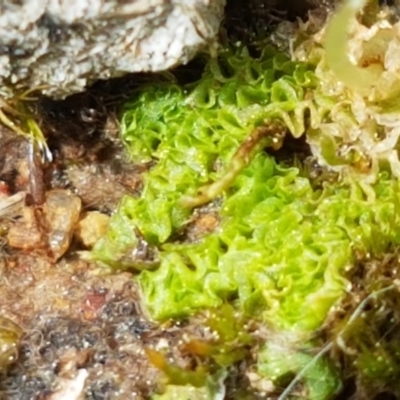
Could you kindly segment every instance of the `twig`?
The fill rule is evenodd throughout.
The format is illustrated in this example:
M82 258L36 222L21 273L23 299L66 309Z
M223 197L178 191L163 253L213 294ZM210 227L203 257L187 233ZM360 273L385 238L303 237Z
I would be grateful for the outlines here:
M269 146L275 149L280 149L286 130L282 124L277 122L273 122L256 128L253 131L240 146L232 158L225 173L216 181L209 185L201 187L195 196L183 196L179 202L185 207L192 208L199 206L211 201L229 187L244 168L248 166L255 156L254 148L265 138L270 138Z

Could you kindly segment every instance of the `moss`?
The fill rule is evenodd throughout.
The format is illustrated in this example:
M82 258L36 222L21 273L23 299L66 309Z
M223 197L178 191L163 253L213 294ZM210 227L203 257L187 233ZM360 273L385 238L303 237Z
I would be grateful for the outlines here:
M293 382L301 383L299 391L304 398L327 399L340 389L339 373L325 357L355 325L347 325L325 346L315 335L351 287L348 275L360 258L380 257L400 244L400 221L397 149L398 127L393 128L393 118L399 110L376 107L379 94L371 99L359 85L337 85L336 65L342 53L333 53L331 40L344 17L349 24L357 10L340 10L328 26L325 47L303 27L299 30L292 60L272 47L264 47L259 57L253 57L243 46L224 48L216 58L208 61L203 76L198 82L181 86L171 81L142 87L125 106L121 126L123 140L133 161L148 164L150 168L143 178L144 186L141 196L124 198L112 220L108 234L94 247L93 258L117 268L133 268L141 271L137 278L141 288L143 303L152 318L163 321L173 318L184 318L211 308L222 319L226 305L233 308L241 321L256 320L272 335L257 354L258 374L278 384L288 384L287 376L297 376ZM262 149L281 146L284 134L298 138L304 135L314 157L321 166L339 174L335 180L315 186L306 170L278 162ZM219 214L219 225L192 242L184 236L188 226L197 217L192 209L205 204ZM215 353L207 355L225 367L246 357L245 345L226 339L225 357ZM369 367L376 354L360 351L359 363L365 373L383 373L391 361L384 357L382 363ZM158 259L148 268L132 256L137 252L139 241L152 248ZM237 332L239 328L227 322L228 331ZM342 35L340 45L342 52L348 37ZM294 386L290 384L282 398L286 398Z

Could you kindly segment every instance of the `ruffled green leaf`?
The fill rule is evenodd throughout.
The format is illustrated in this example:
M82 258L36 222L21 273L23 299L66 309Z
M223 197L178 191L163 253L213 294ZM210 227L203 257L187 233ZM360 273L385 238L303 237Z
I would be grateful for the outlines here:
M144 268L131 257L143 242L157 251L157 269L142 271L138 276L143 301L151 317L158 320L185 317L206 309L217 309L229 302L240 314L257 320L272 330L293 334L293 355L285 346L279 362L291 360L292 368L284 367L281 373L295 372L311 358L301 353L297 344L309 338L312 331L321 327L331 308L342 298L348 285L346 274L359 255L380 256L392 246L400 243L399 187L391 175L379 172L372 156L373 180L348 179L315 189L308 178L300 176L299 170L277 164L272 157L261 151L254 157L249 153L234 177L210 199L220 218L220 224L215 230L190 243L184 241L188 223L194 215L181 199L195 196L201 188L226 176L237 151L256 129L277 120L282 122L296 138L306 133L313 152L324 164L340 171L346 166L361 165L369 155L362 149L351 146L346 134L360 124L359 117L346 98L336 98L334 91L321 85L320 72L310 65L292 61L268 47L257 60L244 49L222 52L217 60L210 61L200 82L181 87L172 82L145 86L126 105L122 122L122 137L130 155L135 162L150 162L148 171L143 175L143 191L139 197L125 197L111 220L109 232L94 248L92 257L119 268ZM309 370L305 378L309 399L324 399L337 388L336 378L324 360ZM274 363L269 356L259 362L267 378L273 379L270 369ZM371 138L378 123L370 120L363 125L363 135ZM381 153L387 155L382 145Z

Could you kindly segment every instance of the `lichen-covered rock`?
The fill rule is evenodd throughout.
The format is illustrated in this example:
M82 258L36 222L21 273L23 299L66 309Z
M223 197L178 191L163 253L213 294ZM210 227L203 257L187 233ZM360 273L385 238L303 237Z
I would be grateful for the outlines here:
M59 98L82 90L89 83L97 79L105 79L121 75L128 72L151 71L159 71L187 62L201 49L213 42L222 17L225 0L2 0L0 4L0 85L22 86L31 88L43 86L42 92L53 97Z

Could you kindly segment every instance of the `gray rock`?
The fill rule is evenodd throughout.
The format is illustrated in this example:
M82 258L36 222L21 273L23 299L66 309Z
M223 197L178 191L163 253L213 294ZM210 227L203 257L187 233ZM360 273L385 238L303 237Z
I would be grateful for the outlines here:
M0 0L0 85L29 88L39 87L44 94L57 98L61 98L73 93L81 91L91 82L98 79L106 79L130 72L166 70L179 64L185 64L201 49L212 44L217 32L222 17L225 0Z

